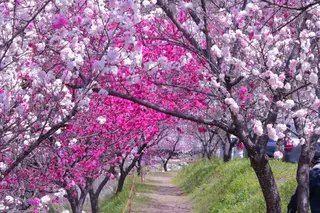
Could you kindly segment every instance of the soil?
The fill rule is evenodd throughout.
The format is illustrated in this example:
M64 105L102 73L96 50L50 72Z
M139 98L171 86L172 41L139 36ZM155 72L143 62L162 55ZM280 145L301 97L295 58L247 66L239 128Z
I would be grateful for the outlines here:
M146 180L146 184L151 185L154 190L142 193L137 193L137 196L140 196L146 198L147 202L143 203L133 203L133 213L191 213L190 205L187 198L180 189L174 186L172 181L176 173L170 172L168 173L155 173L151 175L147 175Z

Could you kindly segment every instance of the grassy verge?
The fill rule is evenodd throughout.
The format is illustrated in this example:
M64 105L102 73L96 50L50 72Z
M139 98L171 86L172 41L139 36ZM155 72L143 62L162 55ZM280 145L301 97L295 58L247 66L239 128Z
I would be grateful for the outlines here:
M245 160L235 160L224 164L220 161L200 161L190 165L181 171L175 180L176 184L184 190L190 197L193 202L194 213L251 213L249 212L255 213L266 212L266 209L263 197L258 181L252 168L248 160L244 159ZM271 161L270 163L273 170L280 193L282 204L282 212L286 212L286 207L296 187L295 176L297 165L278 161Z
M151 188L147 185L141 182L139 177L128 177L126 181L125 182L122 192L118 194L116 194L110 198L107 198L103 200L100 204L101 213L122 213L126 207L126 206L128 202L130 190L130 185L134 183L135 194L134 192L133 197L133 201L141 203L146 202L143 197L137 197L135 193L139 192L141 192L151 190Z

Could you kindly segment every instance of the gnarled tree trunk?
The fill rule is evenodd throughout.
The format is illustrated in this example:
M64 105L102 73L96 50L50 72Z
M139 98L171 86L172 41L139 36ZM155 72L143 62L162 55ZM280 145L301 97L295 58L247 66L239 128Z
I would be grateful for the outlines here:
M319 139L319 136L314 134L310 136L306 142L301 147L301 153L298 164L297 177L296 176L298 185L297 190L297 211L300 213L308 213L309 207L309 196L310 192L309 185L309 178L310 164L313 156L315 152L317 140Z
M268 161L267 157L263 155L258 155L260 156L255 156L254 158L250 158L251 164L255 172L262 190L266 204L267 209L267 213L281 213L281 202L277 186L275 181L274 176Z
M121 172L120 177L118 181L118 184L117 188L116 193L120 193L122 191L126 177L127 177L127 174L125 172Z
M98 198L100 197L96 196L95 195L92 191L91 194L89 190L90 203L91 207L91 212L94 213L99 213Z

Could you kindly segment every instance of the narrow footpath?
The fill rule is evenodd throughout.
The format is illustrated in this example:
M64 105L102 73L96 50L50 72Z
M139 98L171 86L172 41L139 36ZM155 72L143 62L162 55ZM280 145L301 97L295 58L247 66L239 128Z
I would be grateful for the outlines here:
M137 197L141 197L145 198L146 202L141 203L133 202L133 213L191 213L191 206L187 198L180 189L179 189L173 185L173 178L178 174L170 172L168 173L163 173L157 172L159 173L154 173L147 175L145 184L150 185L153 190L146 192L141 193L137 192Z

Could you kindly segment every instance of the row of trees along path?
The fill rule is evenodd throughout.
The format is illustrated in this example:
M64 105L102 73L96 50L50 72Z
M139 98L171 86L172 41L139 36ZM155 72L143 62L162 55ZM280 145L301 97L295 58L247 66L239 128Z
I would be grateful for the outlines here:
M94 212L99 212L97 202L102 186L120 169L122 183L133 165L148 147L157 142L163 130L177 124L180 119L192 121L209 128L207 138L212 136L212 129L236 136L245 146L265 199L267 213L281 213L281 199L265 149L269 139L281 142L291 133L288 124L294 124L302 149L297 172L298 194L298 212L308 213L309 181L309 165L314 153L316 143L320 135L320 106L319 65L320 2L297 0L280 1L262 0L209 1L203 0L180 0L176 1L156 0L131 1L125 0L43 0L13 1L0 1L0 193L1 207L19 211L29 210L36 212L47 206L40 198L51 195L63 188L74 213L81 213L86 194L91 194ZM94 182L99 176L104 178L101 187L93 188ZM204 151L210 156L211 148Z

